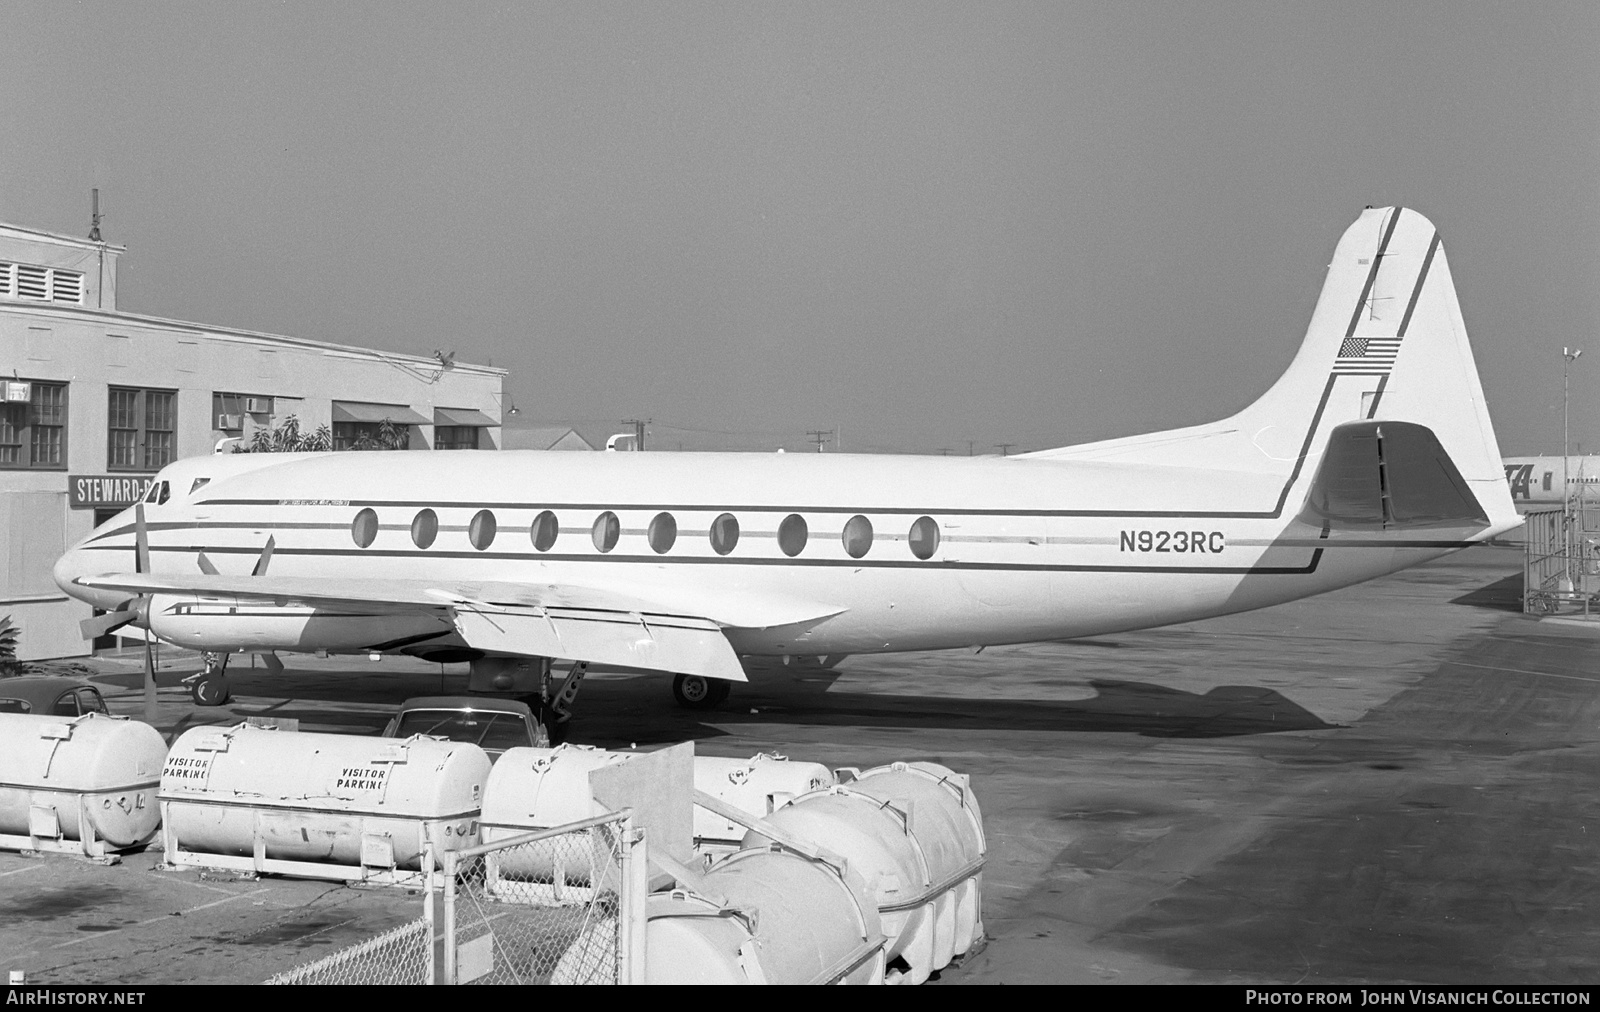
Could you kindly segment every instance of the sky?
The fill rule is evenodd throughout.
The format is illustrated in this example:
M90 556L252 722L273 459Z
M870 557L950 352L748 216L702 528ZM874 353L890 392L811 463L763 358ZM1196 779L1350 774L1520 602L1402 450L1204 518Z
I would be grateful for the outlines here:
M427 355L438 349L510 369L506 394L524 419L610 423L649 417L656 446L809 447L808 430L835 430L844 451L1015 452L1209 421L1247 405L1286 368L1301 340L1335 241L1365 205L1405 204L1441 228L1503 453L1560 453L1562 347L1593 347L1572 369L1572 443L1600 451L1600 4L1576 3L761 3L42 3L2 0L0 4L0 221L86 235L91 187L100 187L105 240L122 245L118 305L127 311Z

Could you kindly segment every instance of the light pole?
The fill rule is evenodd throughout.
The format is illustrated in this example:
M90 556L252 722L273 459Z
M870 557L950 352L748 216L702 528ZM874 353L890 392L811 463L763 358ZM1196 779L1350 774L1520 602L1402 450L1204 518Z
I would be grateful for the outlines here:
M1569 447L1569 368L1582 354L1581 349L1563 347L1563 522L1565 569L1569 586L1576 588L1574 568L1574 519L1570 486Z

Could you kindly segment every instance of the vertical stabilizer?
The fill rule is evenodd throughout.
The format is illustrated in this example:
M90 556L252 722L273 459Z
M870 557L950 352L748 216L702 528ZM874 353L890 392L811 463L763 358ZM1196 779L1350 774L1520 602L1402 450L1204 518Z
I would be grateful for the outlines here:
M1503 529L1516 519L1445 252L1433 224L1417 212L1400 208L1369 208L1347 229L1338 244L1304 340L1290 367L1262 397L1234 416L1209 424L1031 454L1038 458L1095 460L1295 475L1287 504L1297 504L1335 426L1354 421L1402 421L1429 429L1495 528Z

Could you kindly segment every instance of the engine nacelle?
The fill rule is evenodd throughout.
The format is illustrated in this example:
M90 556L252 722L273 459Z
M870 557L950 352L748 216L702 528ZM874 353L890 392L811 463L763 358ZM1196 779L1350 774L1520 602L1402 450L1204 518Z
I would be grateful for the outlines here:
M159 638L185 648L214 652L318 651L355 652L427 640L454 633L453 627L441 615L337 612L291 602L280 603L251 598L156 594L149 607L149 628Z

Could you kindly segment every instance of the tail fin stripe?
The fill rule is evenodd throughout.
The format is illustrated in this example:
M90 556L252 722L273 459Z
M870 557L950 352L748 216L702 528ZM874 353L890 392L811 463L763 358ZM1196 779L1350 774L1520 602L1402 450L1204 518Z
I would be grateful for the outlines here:
M1433 236L1421 267L1420 272L1398 330L1397 337L1404 338L1421 294L1436 252L1441 244L1441 238L1439 233L1436 229Z
M1391 212L1387 227L1380 241L1377 251L1373 257L1369 272L1355 307L1345 337L1352 337L1361 319L1362 310L1366 307L1388 246L1404 209L1397 206Z
M1379 404L1381 401L1390 375L1386 373L1379 380L1378 385L1374 393L1371 405L1366 418L1373 419Z

